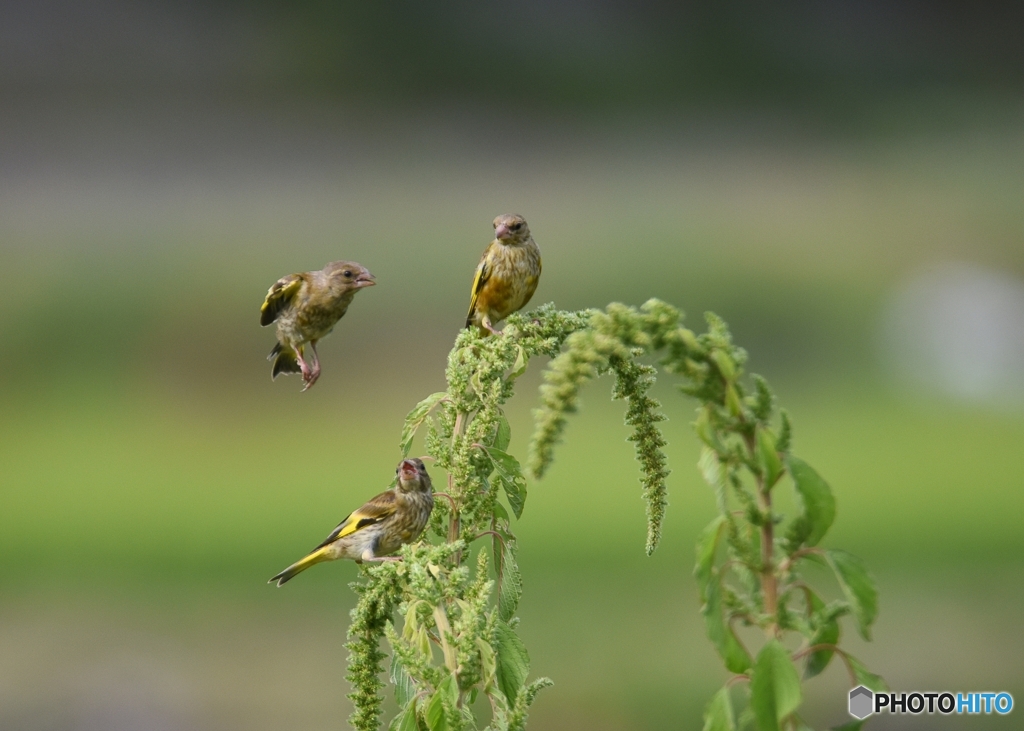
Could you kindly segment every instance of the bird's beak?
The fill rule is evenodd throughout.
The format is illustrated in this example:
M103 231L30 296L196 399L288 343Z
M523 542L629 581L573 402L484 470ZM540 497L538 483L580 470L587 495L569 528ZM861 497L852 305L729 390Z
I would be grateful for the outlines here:
M510 230L508 226L504 224L499 224L495 230L495 235L496 239L501 240L506 239L510 237Z
M373 286L376 284L374 275L368 272L365 273L356 278L355 283L360 287L364 287Z
M405 460L401 463L400 470L400 475L402 480L407 481L417 480L418 476L418 469L415 463L410 460Z

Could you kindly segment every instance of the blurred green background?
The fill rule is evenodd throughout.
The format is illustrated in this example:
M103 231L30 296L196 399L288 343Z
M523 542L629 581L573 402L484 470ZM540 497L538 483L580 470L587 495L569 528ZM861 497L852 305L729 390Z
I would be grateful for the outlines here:
M346 727L345 637L355 565L324 565L278 591L264 583L391 478L403 416L420 398L442 387L445 357L464 315L473 268L498 212L522 212L544 252L545 273L535 300L571 309L660 297L684 308L696 330L706 309L724 316L794 418L796 451L831 481L840 509L827 543L864 556L882 587L875 642L850 647L897 690L1008 690L1023 698L1021 605L1024 594L1024 153L1020 6L999 4L806 2L709 4L648 2L346 3L5 3L0 16L0 266L5 282L0 337L0 728L23 729L321 729ZM691 403L661 383L672 472L665 539L653 559L643 556L644 512L622 412L601 381L590 387L548 478L533 484L519 531L525 584L521 629L537 674L557 681L535 703L530 729L699 729L702 704L726 677L703 634L691 572L694 540L715 509L697 474ZM256 324L265 289L281 275L341 258L359 260L378 276L322 348L323 378L306 394L293 377L269 381L272 333ZM838 666L807 685L806 717L819 728L844 720L846 679ZM510 409L513 453L524 454L541 363L534 364ZM1017 728L1010 718L877 719L873 728Z

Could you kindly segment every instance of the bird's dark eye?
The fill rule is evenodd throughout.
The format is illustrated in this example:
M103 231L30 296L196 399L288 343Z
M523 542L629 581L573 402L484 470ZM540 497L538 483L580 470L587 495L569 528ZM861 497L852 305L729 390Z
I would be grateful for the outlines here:
M352 277L352 271L350 270L346 270L342 273L345 277L350 278Z
M516 231L520 229L522 225L522 224L517 222L517 223L512 224L510 227L511 230Z

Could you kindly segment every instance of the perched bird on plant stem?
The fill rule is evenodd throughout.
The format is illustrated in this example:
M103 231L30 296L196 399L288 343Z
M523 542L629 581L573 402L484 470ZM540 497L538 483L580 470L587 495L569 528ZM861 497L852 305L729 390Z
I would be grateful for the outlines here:
M321 270L294 274L283 277L271 286L261 309L260 324L266 326L276 322L277 342L267 359L274 361L271 377L275 378L282 373L301 373L305 391L317 382L321 369L316 348L317 342L331 332L337 322L346 312L355 294L363 288L375 285L375 278L368 270L356 262L338 261L329 263ZM307 342L312 354L311 363L303 357Z
M279 586L316 563L344 558L352 559L358 563L365 561L400 560L389 556L401 546L416 540L425 528L433 507L433 490L431 480L421 459L404 459L398 466L396 485L373 498L342 521L321 544L306 556L269 580Z
M470 305L465 327L478 326L482 335L497 334L494 325L525 306L536 290L542 266L540 250L531 235L525 219L517 214L503 214L494 219L495 238L484 252L476 271L472 289Z

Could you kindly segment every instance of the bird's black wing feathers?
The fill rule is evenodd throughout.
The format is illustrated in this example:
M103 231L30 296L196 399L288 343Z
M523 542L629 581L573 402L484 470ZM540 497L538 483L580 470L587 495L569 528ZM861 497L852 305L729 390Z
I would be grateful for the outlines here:
M275 321L284 309L290 306L302 283L301 275L293 274L282 278L270 287L261 309L260 325L266 326Z

